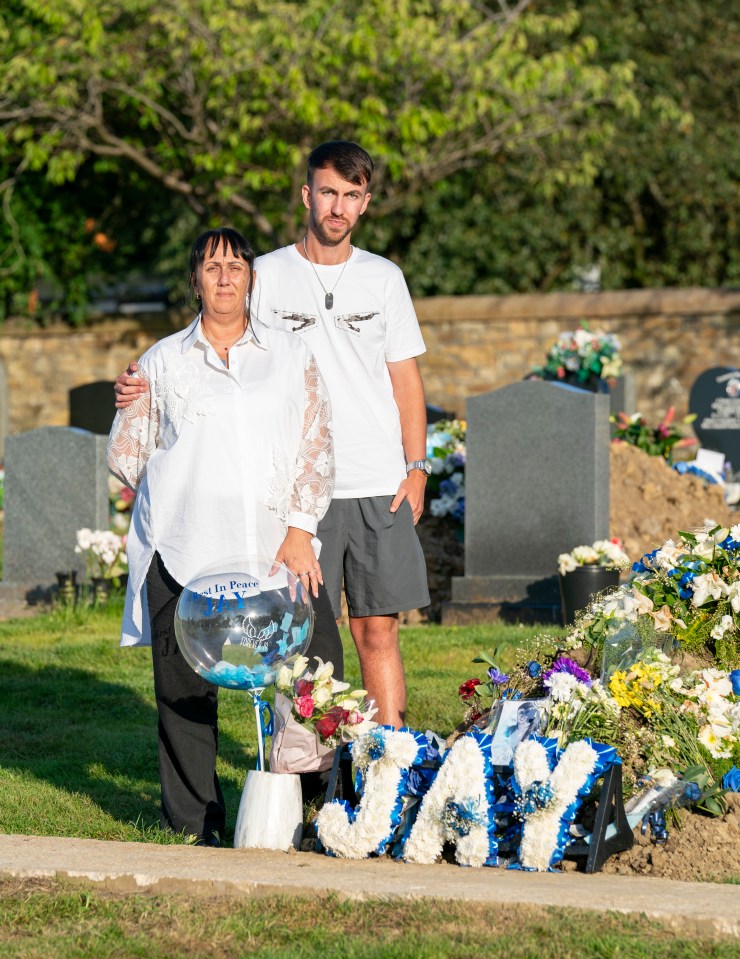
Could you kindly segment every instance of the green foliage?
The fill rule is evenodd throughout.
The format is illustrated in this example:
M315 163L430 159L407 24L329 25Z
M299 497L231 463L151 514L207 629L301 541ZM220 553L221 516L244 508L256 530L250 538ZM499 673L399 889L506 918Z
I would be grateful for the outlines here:
M695 445L697 441L692 437L685 436L673 422L675 410L672 406L661 421L655 426L649 426L646 419L639 413L629 415L623 412L610 416L610 422L615 425L612 435L613 439L633 445L652 456L660 456L672 464L674 449ZM683 418L682 423L687 426L697 417L694 413Z
M206 6L198 0L74 0L11 0L0 14L4 52L0 73L0 180L9 252L3 265L6 309L21 309L37 279L50 273L66 297L98 265L83 225L89 218L105 223L109 260L100 267L130 266L142 249L125 256L125 225L101 196L95 204L98 174L106 173L113 198L137 186L153 209L138 222L128 207L130 222L168 226L189 208L202 226L226 220L254 235L265 249L294 238L304 214L298 190L308 149L322 140L339 137L360 140L377 160L375 219L393 224L400 211L421 203L427 190L451 175L499 155L536 155L544 141L557 144L563 160L549 165L542 181L548 186L592 182L614 130L604 113L635 112L632 64L624 58L605 68L596 59L597 46L571 8L554 15L540 13L534 4L494 7L467 0L369 0L361 5L347 0L214 0ZM63 235L79 265L50 253L45 237L34 249L24 215L33 202L21 185L34 176L42 204L60 195L65 184L75 186L77 221Z
M504 148L474 172L458 172L439 183L378 237L377 247L403 264L414 294L498 294L578 288L580 272L592 264L599 265L603 289L701 285L712 287L737 284L740 274L740 190L737 177L736 119L740 105L737 80L738 11L720 0L647 5L641 0L585 0L577 4L580 22L576 36L593 36L597 45L596 62L617 72L623 63L634 64L634 84L629 88L640 109L622 109L609 117L609 129L600 129L607 145L590 158L590 133L577 155L593 176L563 178L571 163L571 144L555 136L541 142L537 151ZM555 0L547 5L548 13L563 13L574 6L572 0Z

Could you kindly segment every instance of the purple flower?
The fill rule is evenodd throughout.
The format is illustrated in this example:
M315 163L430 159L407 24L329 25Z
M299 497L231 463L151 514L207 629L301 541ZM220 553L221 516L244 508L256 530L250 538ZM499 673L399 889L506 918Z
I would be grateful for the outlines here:
M571 675L580 682L590 687L593 681L589 673L574 661L567 657L558 657L553 663L550 669L546 670L543 675L543 683L546 684L550 677L556 673L567 673Z
M494 686L499 686L504 685L509 682L510 676L499 671L496 667L492 667L488 670L487 674L490 681Z

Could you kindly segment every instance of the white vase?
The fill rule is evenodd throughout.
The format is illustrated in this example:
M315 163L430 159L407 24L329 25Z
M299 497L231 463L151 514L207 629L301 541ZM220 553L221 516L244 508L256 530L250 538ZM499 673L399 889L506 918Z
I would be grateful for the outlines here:
M291 848L300 848L303 828L303 808L300 778L297 774L281 774L258 771L249 771L239 806L235 830L234 848L260 848L287 851Z

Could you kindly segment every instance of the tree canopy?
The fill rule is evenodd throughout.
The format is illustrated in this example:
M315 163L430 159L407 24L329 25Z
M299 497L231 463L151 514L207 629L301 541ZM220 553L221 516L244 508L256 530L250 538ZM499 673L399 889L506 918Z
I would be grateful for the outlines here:
M638 112L633 65L628 56L599 61L597 44L568 4L555 12L528 0L508 3L456 0L209 0L8 0L0 14L4 58L0 67L0 184L6 252L0 260L0 286L7 311L42 278L53 280L69 305L82 299L87 278L138 266L171 262L175 241L193 227L228 221L245 230L263 250L294 239L303 218L299 192L309 148L324 140L339 137L360 141L377 161L371 228L380 243L453 176L490 166L498 156L535 169L543 195L591 183L604 164L619 116ZM547 153L546 167L535 161Z

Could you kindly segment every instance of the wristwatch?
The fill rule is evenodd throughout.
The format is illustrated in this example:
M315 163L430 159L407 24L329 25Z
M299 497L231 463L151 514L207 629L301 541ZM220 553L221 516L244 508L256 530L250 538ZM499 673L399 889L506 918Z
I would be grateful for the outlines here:
M406 463L406 470L407 474L413 470L420 470L427 475L431 475L432 469L431 460L425 459L423 460L419 460Z

